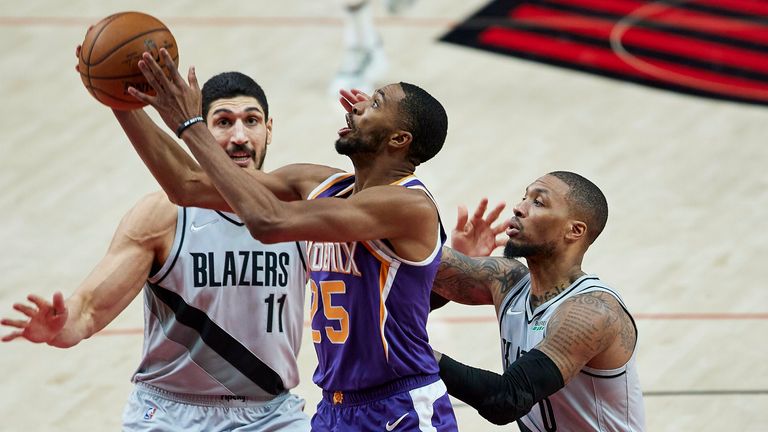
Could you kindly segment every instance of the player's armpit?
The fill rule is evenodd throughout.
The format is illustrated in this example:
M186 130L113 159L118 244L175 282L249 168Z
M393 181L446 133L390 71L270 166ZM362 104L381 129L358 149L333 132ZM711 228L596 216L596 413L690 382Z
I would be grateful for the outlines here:
M451 301L441 296L434 291L430 291L430 311L433 311L442 307Z
M534 349L519 358L508 367L503 375L465 365L443 354L439 362L440 376L446 385L449 394L465 402L476 409L479 414L494 424L501 425L507 424L528 413L535 404L565 387L563 378L554 362L546 354Z
M577 295L565 301L552 316L547 324L546 336L536 348L549 356L558 367L567 384L586 365L606 352L617 340L617 336L627 327L625 323L629 318L614 296L607 293L596 291ZM629 360L632 350L609 351L608 358L604 358L602 368L606 369L619 367Z

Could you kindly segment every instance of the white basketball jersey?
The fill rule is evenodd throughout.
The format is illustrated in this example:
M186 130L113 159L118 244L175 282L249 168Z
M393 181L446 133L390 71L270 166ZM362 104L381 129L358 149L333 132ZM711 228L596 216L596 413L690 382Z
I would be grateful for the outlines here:
M145 306L144 355L132 380L146 383L170 392L203 395L241 396L265 400L296 386L299 380L296 358L299 351L303 325L304 294L307 279L305 243L301 242L264 244L254 239L236 215L199 208L179 208L174 243L165 264L149 278L144 288Z
M645 427L643 398L636 367L636 352L629 361L618 369L602 370L585 367L562 389L535 405L519 422L532 431L643 431ZM619 295L593 275L582 276L559 295L540 305L533 311L530 307L530 276L526 275L506 296L499 311L502 357L505 369L520 356L534 348L545 338L548 321L562 302L576 295L596 291L606 292L614 296L629 315L625 305Z

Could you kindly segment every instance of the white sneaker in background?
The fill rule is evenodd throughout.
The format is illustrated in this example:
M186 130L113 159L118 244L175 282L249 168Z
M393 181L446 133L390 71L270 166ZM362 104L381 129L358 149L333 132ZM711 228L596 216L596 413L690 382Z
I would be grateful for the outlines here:
M329 93L334 95L338 93L339 89L348 89L357 88L369 94L374 90L376 85L384 76L388 70L388 61L382 46L380 45L373 48L349 48L345 50L342 61L342 65L329 86Z
M385 0L385 4L388 12L396 15L401 13L415 3L415 0Z

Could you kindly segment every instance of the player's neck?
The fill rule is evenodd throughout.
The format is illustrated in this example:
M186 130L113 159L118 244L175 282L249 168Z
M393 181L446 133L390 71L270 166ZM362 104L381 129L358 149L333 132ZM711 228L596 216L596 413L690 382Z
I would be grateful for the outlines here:
M369 163L359 163L353 160L353 164L355 168L355 185L354 192L358 192L364 189L375 186L388 185L396 182L406 177L414 174L415 167L411 164L401 160L385 159L380 158Z
M540 262L528 260L528 264L531 277L531 307L535 308L555 297L571 285L582 276L585 274L581 269L581 262L570 262L550 259L545 262Z

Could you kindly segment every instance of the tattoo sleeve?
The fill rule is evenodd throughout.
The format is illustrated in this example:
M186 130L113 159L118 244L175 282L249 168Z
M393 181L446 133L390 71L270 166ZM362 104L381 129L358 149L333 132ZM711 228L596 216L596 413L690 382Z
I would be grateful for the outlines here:
M442 258L438 272L433 285L433 290L443 297L459 303L472 305L487 304L493 304L499 299L527 273L527 268L516 260L496 257L471 258L448 247L443 247Z
M634 348L634 332L630 335L631 322L629 317L613 296L603 292L592 292L578 295L564 302L553 315L547 325L547 335L537 348L549 356L559 368L566 383L577 374L591 360L608 349L619 338L620 351L616 352L617 357L628 358ZM632 339L631 347L628 339Z

